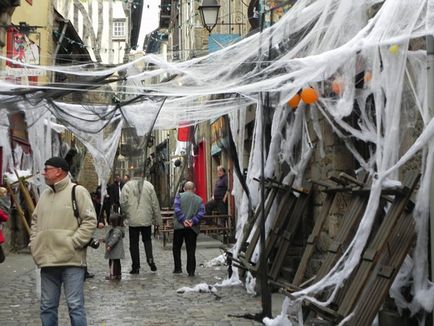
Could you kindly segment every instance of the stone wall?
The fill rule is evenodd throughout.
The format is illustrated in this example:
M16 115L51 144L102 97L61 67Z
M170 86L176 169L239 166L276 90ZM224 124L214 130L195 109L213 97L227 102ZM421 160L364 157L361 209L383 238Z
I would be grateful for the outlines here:
M306 180L311 179L325 181L332 175L338 175L341 171L354 176L354 171L356 167L354 159L342 140L335 134L327 121L319 113L319 124L322 132L323 142L324 156L321 155L321 144L320 140L316 135L312 126L312 121L309 122L312 141L315 145L315 151L305 177ZM335 236L340 224L344 212L349 200L349 196L345 194L338 194L333 206L330 210L329 217L324 226L320 241L317 245L319 250L326 250L332 240ZM325 197L325 194L319 191L318 187L314 186L313 191L313 209L312 213L313 223L320 214Z
M98 185L98 177L93 164L93 160L92 156L88 153L87 153L82 164L79 174L77 177L77 182L81 185L85 187L89 192L94 192Z

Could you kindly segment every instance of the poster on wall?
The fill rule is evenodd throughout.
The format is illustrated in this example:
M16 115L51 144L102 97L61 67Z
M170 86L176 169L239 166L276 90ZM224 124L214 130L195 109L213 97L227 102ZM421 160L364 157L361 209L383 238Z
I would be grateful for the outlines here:
M219 145L224 136L223 131L224 123L224 119L223 117L219 117L219 118L212 122L210 126L211 128L211 155L215 155L221 152L221 146Z
M35 65L40 65L40 33L36 32L31 32L25 33L21 32L15 28L9 28L7 35L7 57L17 62L7 62L5 71L6 79L15 83L25 85L38 83L38 76L44 75L44 71L36 68L25 67L19 63Z
M264 27L268 27L272 25L281 19L290 8L294 5L295 1L279 0L269 0L265 2L265 10L264 10L266 14L264 16Z

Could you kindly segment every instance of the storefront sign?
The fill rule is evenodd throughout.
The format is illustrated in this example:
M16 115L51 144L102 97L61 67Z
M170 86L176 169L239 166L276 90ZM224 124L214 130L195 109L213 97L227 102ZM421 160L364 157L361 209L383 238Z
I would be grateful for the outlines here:
M239 41L240 40L240 36L236 34L210 34L208 38L208 49L209 53L215 52L233 44Z

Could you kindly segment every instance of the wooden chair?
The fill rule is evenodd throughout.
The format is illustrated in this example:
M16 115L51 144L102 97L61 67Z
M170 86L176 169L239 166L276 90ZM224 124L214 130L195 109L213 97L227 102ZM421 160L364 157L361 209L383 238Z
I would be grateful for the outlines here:
M291 211L284 211L279 215L271 229L267 240L266 252L267 256L272 260L272 264L268 273L268 277L274 280L278 277L286 256L287 252L293 241L295 235L302 221L304 212L311 194L311 188L309 184L300 189L292 189L298 193L298 199L297 197ZM277 249L276 254L272 257L272 252L275 247Z
M296 287L300 287L304 279L305 273L309 262L316 249L316 244L319 239L321 231L332 207L335 200L336 196L339 192L348 191L347 183L342 183L340 179L336 180L333 181L338 182L338 185L332 185L323 182L312 180L310 181L313 183L324 188L322 191L326 193L326 196L321 207L321 213L316 221L311 233L307 240L307 243L298 267L292 282L291 285ZM281 279L280 281L284 283Z
M255 269L255 263L252 264L251 260L256 247L259 241L260 235L260 226L262 209L260 204L255 213L255 220L253 221L247 222L243 232L243 238L240 252L238 254L238 259L233 259L238 264L234 266L244 269L248 269L250 270ZM292 195L287 189L291 189L290 185L284 185L277 181L269 179L263 184L266 188L266 193L265 212L269 212L275 200L286 205L288 203L281 198L291 197ZM290 183L291 185L294 179L291 177ZM250 235L252 233L250 241L247 241Z
M366 186L362 183L357 183L351 190L351 201L342 219L342 223L338 231L334 240L328 248L327 253L323 262L315 277L315 281L324 277L330 270L348 246L355 233L364 213L369 197L369 192L358 192L361 188L361 186ZM348 179L348 177L341 173L341 177Z
M265 249L265 254L268 260L273 260L276 256L278 260L284 253L278 249L281 244L285 247L286 240L290 242L292 241L292 234L294 234L293 228L296 229L300 224L304 209L310 196L310 185L300 189L287 186L285 186L286 191L280 199L278 207L276 211L275 218L267 237ZM260 228L258 226L252 239L256 240L251 242L246 252L246 256L241 258L242 266L255 274L260 269L260 261L254 262L251 259L255 248L258 243L260 235ZM294 196L294 192L300 193L298 197Z
M274 224L271 228L266 241L266 255L268 258L275 242L275 238L278 236L279 230L282 226L284 220L293 209L296 201L296 197L292 194L291 187L288 187L287 191L281 196L278 207L276 213ZM259 265L259 261L258 263L252 261L252 257L260 239L260 232L261 230L259 221L257 225L248 247L245 254L244 259L245 265L249 267L249 270L253 271L257 271Z

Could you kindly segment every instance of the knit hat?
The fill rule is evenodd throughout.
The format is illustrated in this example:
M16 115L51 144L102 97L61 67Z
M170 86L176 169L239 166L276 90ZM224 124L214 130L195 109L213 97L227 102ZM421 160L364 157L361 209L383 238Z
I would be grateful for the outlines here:
M60 157L52 157L45 162L45 165L54 166L52 167L60 168L65 171L68 172L69 170L69 165L66 160Z

